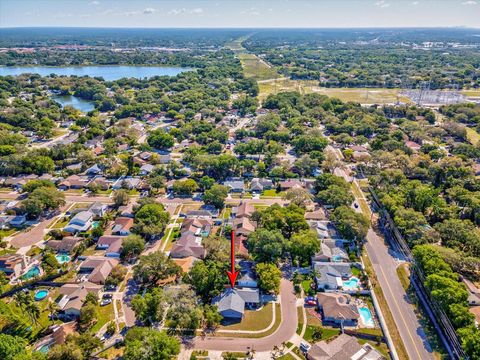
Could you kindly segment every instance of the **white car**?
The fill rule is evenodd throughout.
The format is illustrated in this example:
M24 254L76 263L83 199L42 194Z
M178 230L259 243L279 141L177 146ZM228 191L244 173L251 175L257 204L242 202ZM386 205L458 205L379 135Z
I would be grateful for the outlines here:
M302 352L306 353L310 350L311 346L310 344L309 346L309 344L305 342L301 342L299 347Z
M105 306L111 303L112 301L112 299L105 299L101 301L100 306Z

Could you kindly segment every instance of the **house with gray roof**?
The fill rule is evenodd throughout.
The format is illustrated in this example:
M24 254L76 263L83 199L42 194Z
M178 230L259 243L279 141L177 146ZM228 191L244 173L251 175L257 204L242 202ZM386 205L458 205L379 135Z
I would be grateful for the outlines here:
M260 294L258 289L232 289L230 288L212 300L212 304L217 306L219 313L226 319L242 319L243 317L245 308L257 308L261 303Z
M343 285L343 280L348 280L352 275L350 263L324 262L313 262L312 266L316 274L315 278L318 291L324 289L332 290L341 289Z
M92 225L94 214L89 211L81 211L73 217L64 229L65 232L75 234L79 232L83 232L89 230Z
M243 192L245 189L245 185L243 179L235 180L237 179L233 180L228 180L223 183L224 186L228 187L230 193L231 192Z

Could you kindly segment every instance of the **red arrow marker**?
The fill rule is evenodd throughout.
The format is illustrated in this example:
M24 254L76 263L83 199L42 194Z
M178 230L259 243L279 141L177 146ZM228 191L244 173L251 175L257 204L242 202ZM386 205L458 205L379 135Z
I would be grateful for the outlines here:
M239 271L235 271L235 252L234 247L235 249L234 238L234 232L232 229L231 236L231 271L227 271L227 274L230 281L231 288L233 289L235 285L235 284Z

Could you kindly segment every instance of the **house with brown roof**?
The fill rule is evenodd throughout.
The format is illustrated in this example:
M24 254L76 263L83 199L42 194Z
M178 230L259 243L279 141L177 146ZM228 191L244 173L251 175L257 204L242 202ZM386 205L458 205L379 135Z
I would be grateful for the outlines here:
M123 241L125 237L117 235L103 235L98 239L96 247L98 249L105 250L105 256L110 257L119 258L121 253Z
M114 267L119 264L119 260L109 257L103 257L91 256L82 262L79 268L79 273L84 275L90 282L97 284L104 284L108 276Z
M15 278L19 277L23 273L26 268L28 264L27 257L17 254L9 254L0 256L0 271L4 272L8 278Z
M202 244L202 237L198 236L193 233L189 231L184 231L181 235L179 239L175 242L169 255L173 258L181 258L194 257L199 259L203 259L206 255L206 251Z
M80 311L86 298L87 294L91 292L95 294L99 293L102 287L103 286L88 282L81 282L83 283L71 284L66 284L60 287L59 291L62 297L58 304L61 312L62 313L70 317L75 317L75 318L80 316Z
M351 296L347 294L337 293L317 293L317 301L318 307L323 316L323 322L337 324L335 325L353 326L357 326L359 317L360 317L358 309L355 305L351 303Z
M235 231L235 235L238 236L247 236L251 233L256 230L256 224L247 217L246 216L239 218L235 218L233 222L233 230Z
M250 218L255 211L255 208L251 205L246 202L241 202L240 205L232 209L232 213L236 218L240 218L246 216Z
M77 175L71 175L61 182L58 186L58 188L62 190L75 189L81 189L86 188L89 182L89 179L85 177Z
M134 219L129 217L117 217L115 220L114 225L112 231L113 234L124 236L130 235L131 233L130 231L134 224Z
M303 188L303 185L301 181L297 179L290 179L283 181L279 182L279 186L282 191L285 191L294 188Z
M46 243L46 247L51 249L56 252L65 253L73 253L76 248L80 245L83 239L84 238L71 236L67 236L60 240L50 240Z
M342 334L330 342L322 341L316 343L311 347L306 356L308 360L380 360L385 359L381 354L368 343L360 345L357 339L346 334Z
M181 233L190 232L198 236L207 237L210 233L213 222L211 219L201 218L186 218L182 224Z

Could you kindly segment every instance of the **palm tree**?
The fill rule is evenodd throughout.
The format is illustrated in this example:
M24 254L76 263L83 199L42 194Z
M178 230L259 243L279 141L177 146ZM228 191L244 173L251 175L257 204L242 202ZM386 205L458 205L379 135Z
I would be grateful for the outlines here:
M40 310L36 304L31 293L21 291L16 293L14 297L15 302L19 308L24 310L34 324L36 324L38 319L40 315Z
M58 304L55 301L49 300L47 307L47 309L50 313L51 315L51 320L53 324L55 316L54 315L58 312L59 308Z

